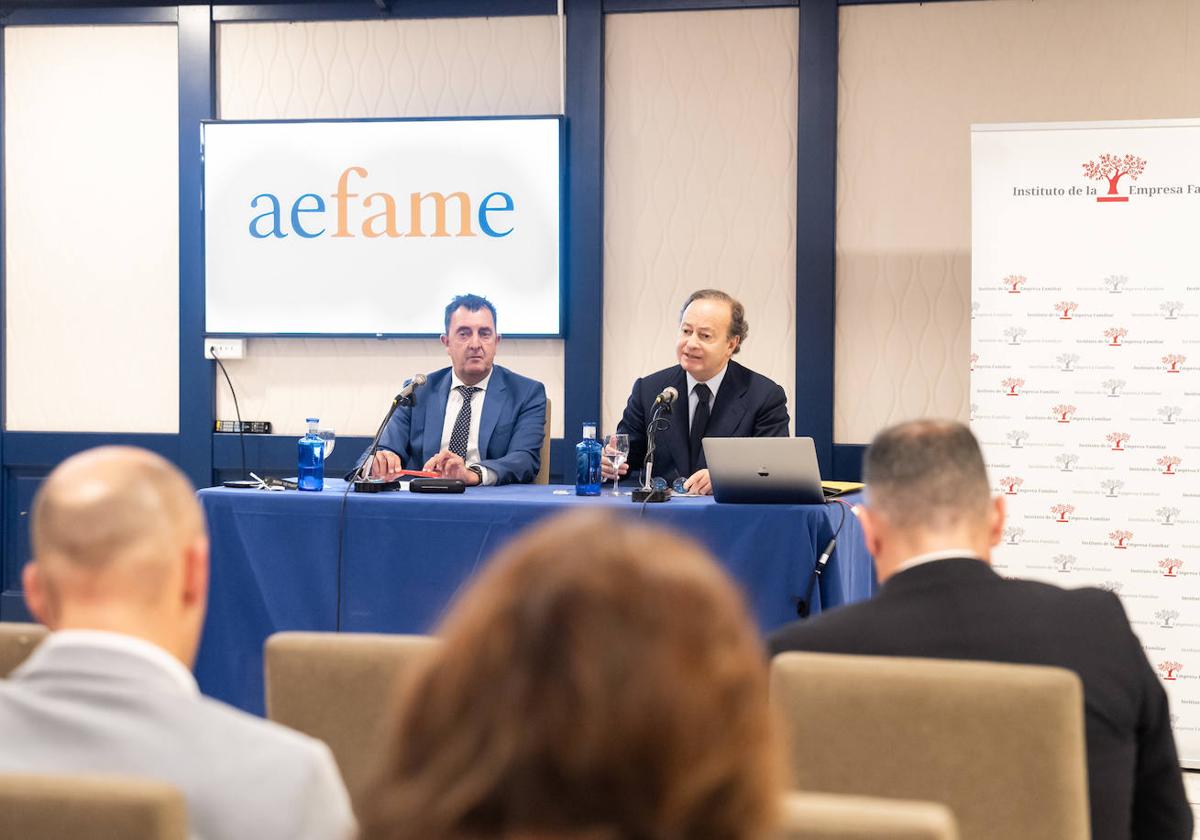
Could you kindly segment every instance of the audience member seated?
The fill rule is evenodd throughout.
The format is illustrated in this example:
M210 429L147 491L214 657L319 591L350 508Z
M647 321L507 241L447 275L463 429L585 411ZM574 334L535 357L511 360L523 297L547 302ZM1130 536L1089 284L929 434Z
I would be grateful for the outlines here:
M859 517L883 587L875 599L843 607L777 631L769 640L772 653L793 650L821 652L986 660L1059 666L1075 671L1083 682L1091 825L1094 840L1191 840L1193 819L1184 791L1165 693L1114 593L1094 588L1067 590L1040 582L1004 579L990 567L990 552L1000 539L1005 519L1004 496L993 496L977 440L963 424L924 419L886 429L874 439L863 461L867 503Z
M24 570L25 595L33 614L53 631L8 681L0 682L0 772L96 774L142 777L166 782L180 790L186 799L191 835L206 840L341 840L355 832L348 796L327 747L316 740L202 697L190 672L203 626L208 578L208 547L203 515L187 478L158 455L128 447L105 447L71 457L52 472L36 495L31 526L34 559Z
M452 609L441 630L444 646L407 680L382 772L362 815L367 840L457 840L461 838L664 838L761 840L775 824L782 783L782 763L767 700L767 679L760 643L734 586L703 550L688 540L613 516L580 513L532 529L496 557Z

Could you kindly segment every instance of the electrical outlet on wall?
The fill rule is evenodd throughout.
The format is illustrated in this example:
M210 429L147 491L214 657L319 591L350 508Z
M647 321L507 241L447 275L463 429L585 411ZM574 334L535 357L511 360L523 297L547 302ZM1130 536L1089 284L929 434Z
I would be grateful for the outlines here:
M214 354L222 360L241 359L245 357L245 339L215 338L206 337L204 345L204 358L213 360Z

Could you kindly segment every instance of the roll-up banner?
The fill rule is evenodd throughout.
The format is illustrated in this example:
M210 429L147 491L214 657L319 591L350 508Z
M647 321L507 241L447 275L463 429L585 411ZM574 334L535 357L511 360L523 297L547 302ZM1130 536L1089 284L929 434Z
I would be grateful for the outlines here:
M215 335L302 335L427 336L443 332L443 308L454 295L469 292L486 296L498 307L499 331L506 335L561 336L560 217L562 119L555 116L523 118L242 122L203 123L206 332Z
M1200 767L1200 271L1200 119L1175 121L974 126L972 130L972 184L971 423L982 444L995 490L1006 498L1010 517L994 561L1001 575L1046 580L1064 586L1099 586L1117 593L1169 698L1177 741L1184 766Z

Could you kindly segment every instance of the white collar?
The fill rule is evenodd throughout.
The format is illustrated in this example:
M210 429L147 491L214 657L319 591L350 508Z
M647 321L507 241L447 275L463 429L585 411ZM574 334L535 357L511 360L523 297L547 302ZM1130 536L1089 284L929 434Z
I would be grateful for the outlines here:
M473 386L467 387L474 387L480 390L486 391L489 383L495 371L494 364L487 376ZM451 391L460 386L466 385L457 375L451 367Z
M711 394L710 400L714 400L728 369L728 362L721 369L708 380L703 383L707 385ZM691 372L685 371L689 398L694 391L695 387L700 382L692 374Z
M119 652L152 663L167 675L187 694L196 696L200 693L195 677L178 659L164 649L146 640L120 633L86 629L66 629L52 632L39 647L37 651L60 648L99 648Z
M914 567L939 560L964 558L968 559L983 560L978 554L968 549L947 549L918 555L905 561L893 571L893 575Z

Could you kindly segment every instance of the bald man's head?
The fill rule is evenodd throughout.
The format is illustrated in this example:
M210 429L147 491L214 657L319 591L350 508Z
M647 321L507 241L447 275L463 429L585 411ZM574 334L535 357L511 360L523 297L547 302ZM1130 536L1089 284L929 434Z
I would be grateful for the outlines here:
M31 527L34 558L48 596L56 602L76 596L93 600L122 599L145 604L173 594L164 590L175 577L183 550L205 538L203 515L189 482L178 469L156 454L132 447L102 447L78 454L61 463L43 483L34 501Z

